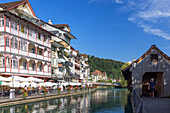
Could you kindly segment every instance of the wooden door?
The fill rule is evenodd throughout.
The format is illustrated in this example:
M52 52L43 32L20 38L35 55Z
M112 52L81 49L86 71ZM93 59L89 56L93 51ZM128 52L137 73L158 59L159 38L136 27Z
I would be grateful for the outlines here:
M156 82L157 80L156 84L157 92L157 96L160 97L162 96L163 88L163 73L157 73L157 77Z

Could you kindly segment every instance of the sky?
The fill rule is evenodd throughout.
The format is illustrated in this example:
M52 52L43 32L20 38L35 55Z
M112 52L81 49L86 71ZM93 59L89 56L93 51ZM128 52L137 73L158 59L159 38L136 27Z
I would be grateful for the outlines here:
M44 21L48 22L48 20L51 20L53 24L69 24L72 33L77 39L71 41L71 44L75 49L80 51L80 53L85 53L89 55L93 55L97 57L111 59L126 62L130 61L134 58L137 59L145 53L151 46L155 44L159 48L166 54L170 56L170 0L29 0L38 18ZM0 3L11 2L17 0L1 0Z

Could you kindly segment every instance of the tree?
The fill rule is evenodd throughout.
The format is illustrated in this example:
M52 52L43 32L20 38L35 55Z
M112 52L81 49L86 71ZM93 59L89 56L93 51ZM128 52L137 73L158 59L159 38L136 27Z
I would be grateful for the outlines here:
M121 68L122 70L129 66L131 64L129 63L125 63Z

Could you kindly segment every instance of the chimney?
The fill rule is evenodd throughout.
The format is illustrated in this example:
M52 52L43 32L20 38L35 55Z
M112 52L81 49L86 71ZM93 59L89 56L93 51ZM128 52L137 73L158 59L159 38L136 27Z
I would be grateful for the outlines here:
M47 22L51 25L52 25L52 21L50 20Z

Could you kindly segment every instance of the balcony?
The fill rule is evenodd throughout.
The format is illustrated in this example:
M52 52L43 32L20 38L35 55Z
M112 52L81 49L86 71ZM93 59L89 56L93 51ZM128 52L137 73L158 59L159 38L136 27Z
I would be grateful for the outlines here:
M27 34L20 32L19 31L19 36L25 38L23 39L27 39Z
M44 60L43 57L42 55L38 55L37 53L37 58L36 55L35 53L30 53L29 51L29 56L27 51L19 50L19 55L26 56L28 56L32 58L36 58L41 59L39 60L51 61L51 58L49 58L45 56L44 55ZM14 54L18 54L18 49L13 48L12 47L10 52L10 47L6 47L6 51ZM0 51L4 51L4 47L0 47Z
M62 74L57 74L57 78L60 79L64 77Z
M4 31L4 26L0 26L0 31Z
M18 36L18 31L16 29L12 28L11 29L11 33L17 36Z

